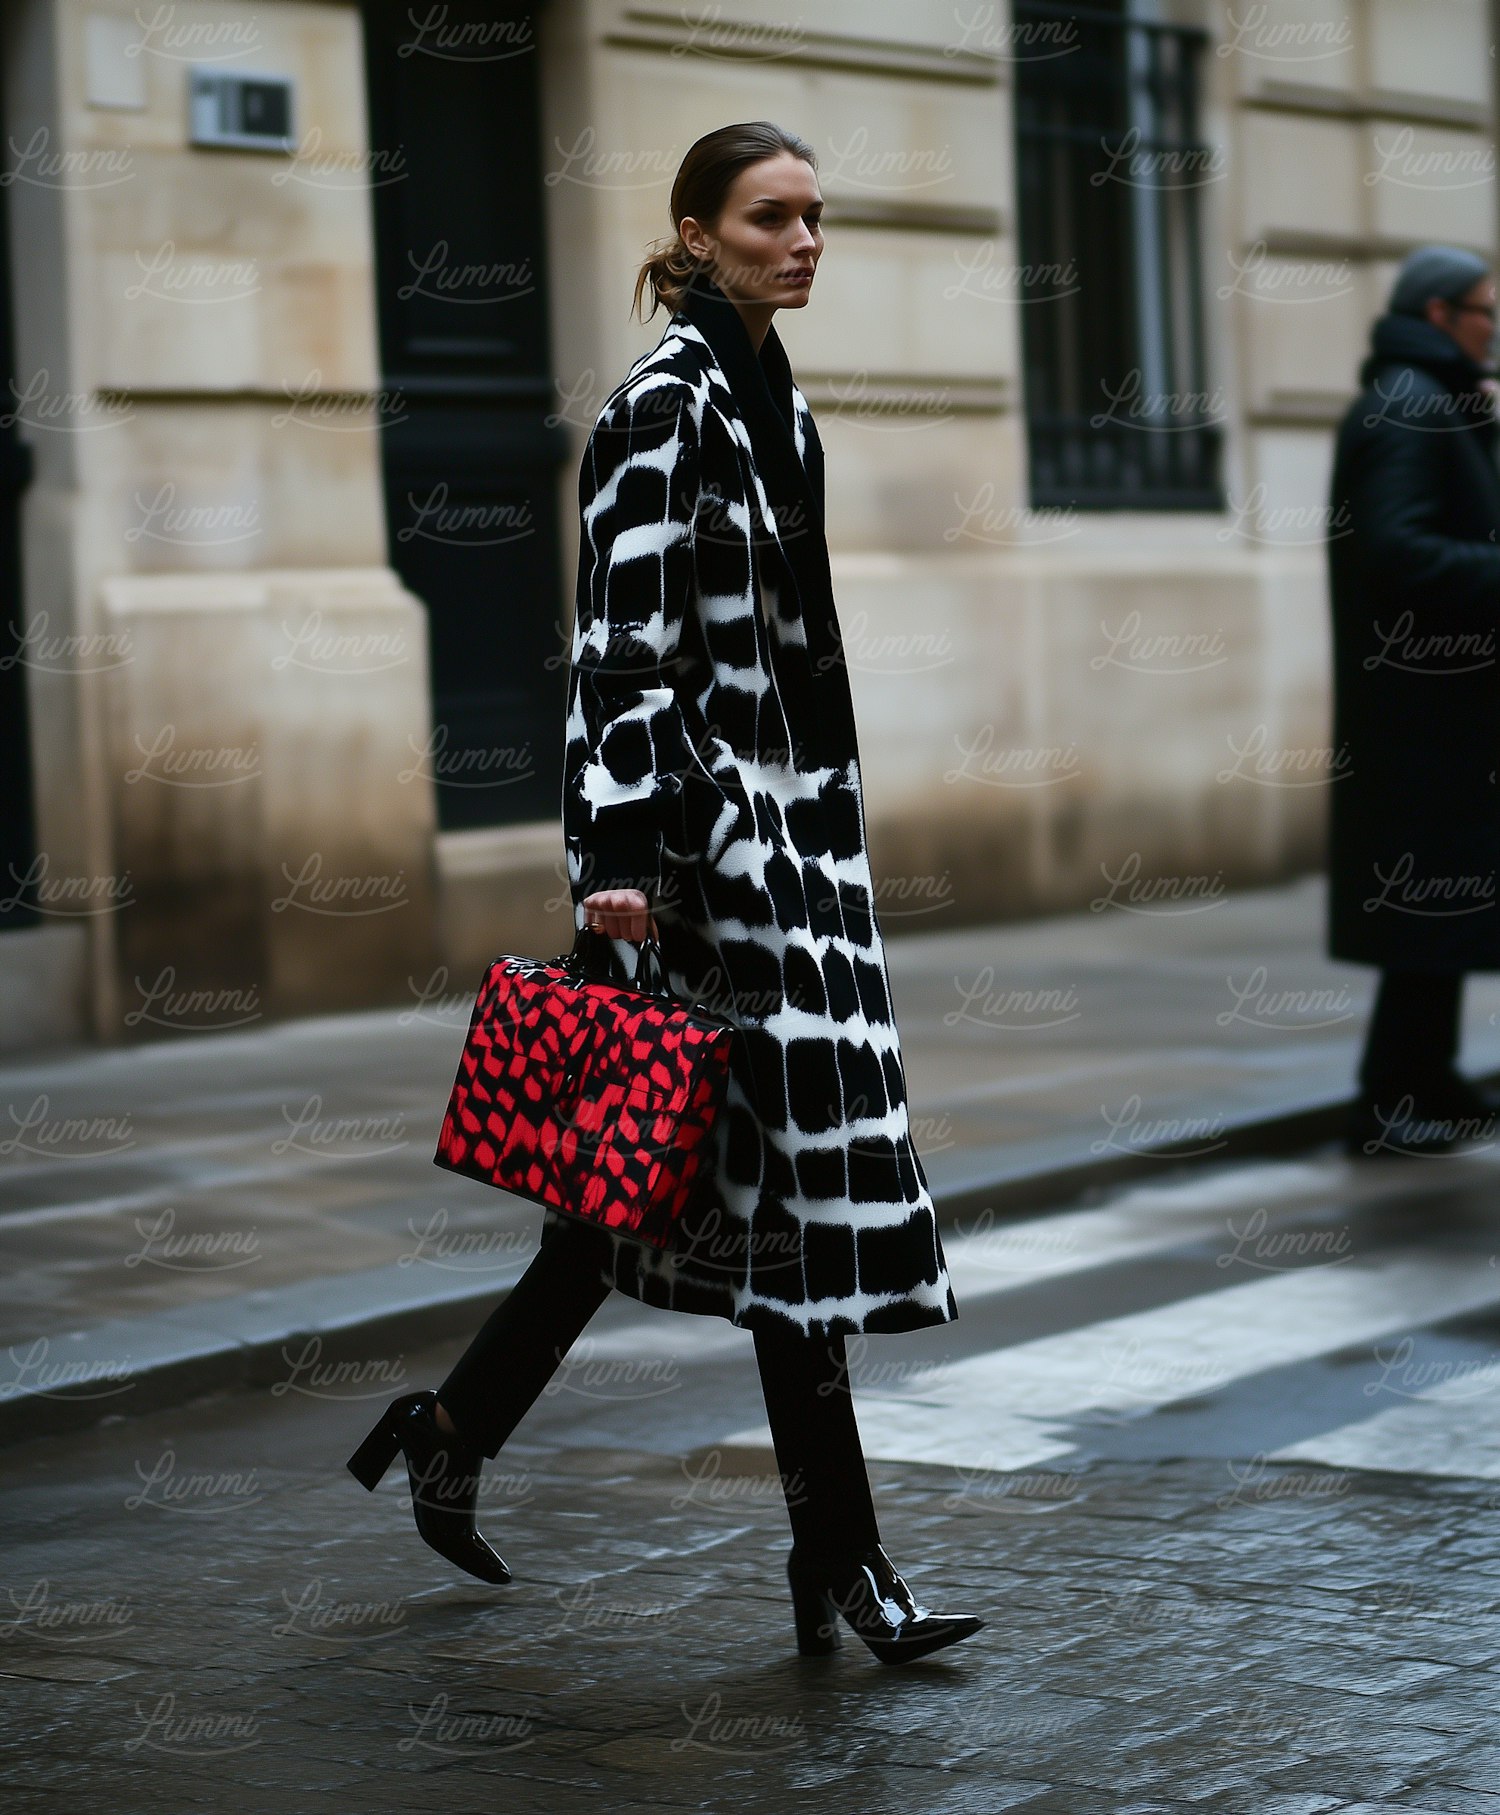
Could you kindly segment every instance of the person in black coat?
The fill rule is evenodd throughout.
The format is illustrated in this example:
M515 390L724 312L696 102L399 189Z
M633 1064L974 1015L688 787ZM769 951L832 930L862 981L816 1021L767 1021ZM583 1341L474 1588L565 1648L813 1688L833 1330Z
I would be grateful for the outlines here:
M1335 443L1328 549L1333 632L1334 752L1329 833L1328 951L1335 958L1378 966L1382 970L1359 1073L1361 1092L1350 1130L1350 1147L1372 1154L1436 1149L1495 1131L1496 1100L1455 1070L1464 973L1500 969L1500 791L1496 784L1500 755L1500 473L1490 352L1495 326L1496 285L1484 260L1459 248L1432 246L1415 251L1402 266L1358 374L1362 389L1342 420Z

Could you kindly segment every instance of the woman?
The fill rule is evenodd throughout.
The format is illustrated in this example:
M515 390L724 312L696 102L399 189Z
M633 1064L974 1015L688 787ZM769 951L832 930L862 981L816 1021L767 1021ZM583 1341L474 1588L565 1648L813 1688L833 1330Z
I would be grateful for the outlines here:
M973 1634L983 1622L922 1608L882 1548L848 1385L845 1337L943 1324L957 1316L925 1176L909 1134L905 1082L868 864L854 720L823 538L822 447L771 320L777 308L806 306L823 241L814 154L802 139L761 121L721 128L690 147L671 191L675 236L644 263L635 290L672 310L667 330L605 402L582 459L580 569L567 710L562 821L576 918L619 944L657 937L671 988L735 1021L735 1052L709 1187L670 1254L546 1211L540 1253L438 1390L396 1400L351 1465L368 1486L404 1450L421 1534L452 1561L493 1582L510 1574L473 1527L478 1470L498 1450L612 1287L660 1307L721 1316L751 1331L794 1540L787 1566L800 1651L832 1651L840 1612L883 1662L901 1663Z

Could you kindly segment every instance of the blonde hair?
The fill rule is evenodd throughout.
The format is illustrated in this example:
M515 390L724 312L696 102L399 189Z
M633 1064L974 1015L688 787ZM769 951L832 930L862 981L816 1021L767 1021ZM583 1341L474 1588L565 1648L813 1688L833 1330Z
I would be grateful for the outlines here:
M674 234L654 242L638 273L635 285L633 309L643 321L649 320L660 306L675 312L702 266L683 242L677 230L684 216L711 222L722 212L730 187L741 171L750 165L789 152L816 170L816 157L811 144L769 120L731 124L701 137L687 150L674 180L669 205ZM648 286L653 296L650 310L642 314L642 303Z

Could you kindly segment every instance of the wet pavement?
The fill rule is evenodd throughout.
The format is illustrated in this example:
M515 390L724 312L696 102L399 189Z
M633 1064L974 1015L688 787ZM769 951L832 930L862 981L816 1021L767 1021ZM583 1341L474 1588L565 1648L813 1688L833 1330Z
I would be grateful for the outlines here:
M948 1241L961 1317L947 1329L853 1344L850 1367L886 1546L925 1602L988 1619L974 1639L900 1671L879 1665L849 1633L832 1659L798 1658L784 1578L787 1520L761 1439L763 1413L748 1335L612 1298L484 1478L480 1522L516 1575L496 1590L456 1573L418 1541L397 1471L367 1496L342 1463L391 1393L440 1379L469 1330L423 1353L368 1352L361 1369L298 1371L266 1385L3 1450L0 1769L7 1811L327 1811L674 1809L1029 1812L1033 1815L1500 1813L1500 1280L1494 1232L1500 1157L1492 1152L1369 1167L1328 1152L1292 1160L1214 1166L1004 1224L971 1224Z
M137 1408L222 1386L273 1382L301 1354L316 1362L383 1329L393 1349L435 1338L519 1275L534 1250L539 1211L433 1166L432 1153L478 981L435 975L405 1010L320 1018L243 1031L182 1033L127 1050L40 1054L0 1070L0 1222L9 1263L0 1277L0 1440L112 1409L116 1398ZM1349 1094L1374 973L1321 957L1322 882L1313 880L1183 905L1130 899L1130 890L1104 889L1098 909L1065 918L937 934L893 920L890 959L917 1142L948 1226L1056 1202L1085 1185L1150 1173L1160 1148L1208 1161L1233 1150L1236 1129L1264 1141L1333 1111ZM1463 1061L1472 1072L1500 1067L1500 977L1469 979Z
M0 1315L8 1356L0 1469L0 1784L9 1810L270 1812L634 1808L1278 1814L1395 1810L1500 1815L1500 1275L1495 1238L1500 1139L1428 1160L1357 1162L1328 1145L1276 1159L1274 1131L1307 1133L1348 1094L1372 976L1318 957L1321 888L1304 882L1169 919L1115 904L1062 921L891 940L892 971L920 1143L937 1194L961 1318L943 1329L850 1344L851 1374L887 1548L927 1603L987 1618L975 1639L901 1671L881 1667L849 1633L833 1659L798 1658L783 1570L788 1538L747 1334L611 1299L484 1479L480 1519L517 1576L499 1590L458 1575L418 1541L398 1472L366 1496L342 1464L387 1397L436 1380L533 1251L539 1211L442 1174L430 1157L473 991L444 985L411 1010L169 1039L132 1051L39 1055L0 1074L12 1132L0 1145L0 1224L10 1244ZM1470 979L1463 1060L1472 1072L1500 1065L1500 979ZM1235 1159L1235 1128L1263 1131L1267 1156ZM1151 1153L1183 1146L1191 1164L1164 1172ZM67 1382L80 1356L117 1368Z

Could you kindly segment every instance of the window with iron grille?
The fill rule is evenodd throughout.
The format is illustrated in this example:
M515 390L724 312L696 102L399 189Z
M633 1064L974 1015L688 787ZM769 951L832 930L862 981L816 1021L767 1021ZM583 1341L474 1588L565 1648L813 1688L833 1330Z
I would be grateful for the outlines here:
M1200 262L1200 203L1204 188L1223 175L1223 152L1198 138L1198 64L1207 33L1133 16L1126 0L1071 5L1045 0L1014 0L1018 182L1024 376L1033 505L1105 509L1219 509L1224 504L1218 476L1224 405L1206 390Z

